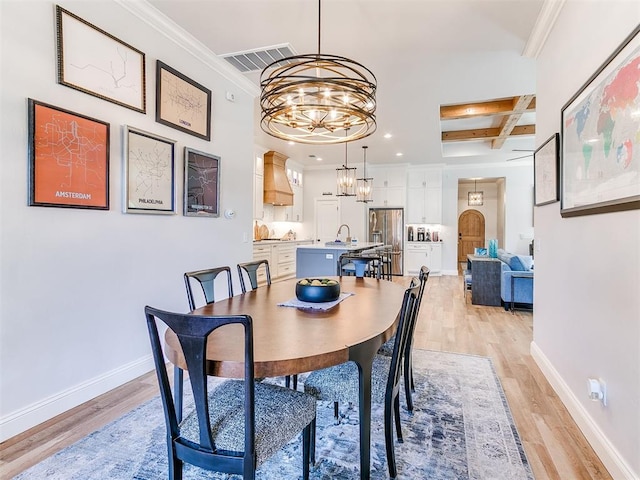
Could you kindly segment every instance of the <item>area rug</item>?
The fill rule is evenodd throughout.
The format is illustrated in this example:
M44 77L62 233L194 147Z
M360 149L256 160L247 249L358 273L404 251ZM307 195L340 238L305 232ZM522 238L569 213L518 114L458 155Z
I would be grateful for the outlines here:
M405 443L395 445L399 479L413 480L478 479L532 480L533 476L506 401L505 396L490 359L485 357L419 350L415 350L413 359L416 390L412 415L401 406L401 421ZM17 476L17 480L45 479L58 480L99 480L112 479L155 480L167 478L167 465L164 422L161 403L157 397ZM316 461L311 473L311 479L336 480L359 479L358 413L357 406L341 405L340 424L334 424L332 403L318 403ZM266 480L301 479L301 443L299 437L263 464L257 472L257 478ZM388 479L384 439L383 406L374 404L372 410L371 479ZM240 476L212 473L185 465L184 479L237 480Z

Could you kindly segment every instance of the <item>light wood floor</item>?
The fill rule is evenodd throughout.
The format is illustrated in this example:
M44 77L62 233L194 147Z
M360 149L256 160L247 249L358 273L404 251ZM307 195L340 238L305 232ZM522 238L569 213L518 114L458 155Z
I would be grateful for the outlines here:
M431 277L427 283L414 342L415 348L473 354L491 357L504 389L528 458L537 480L550 479L573 480L612 479L536 365L529 353L529 346L532 339L532 314L528 312L509 313L498 307L473 306L468 298L464 300L461 277ZM0 479L10 478L120 416L157 394L155 375L147 374L24 433L0 444ZM408 277L395 280L408 284Z

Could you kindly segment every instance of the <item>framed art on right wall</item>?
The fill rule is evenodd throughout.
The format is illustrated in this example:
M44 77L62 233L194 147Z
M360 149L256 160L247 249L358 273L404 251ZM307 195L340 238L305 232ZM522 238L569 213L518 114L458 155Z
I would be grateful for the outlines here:
M538 148L534 153L534 206L541 206L559 201L559 184L558 180L559 162L559 136L556 132Z
M561 110L561 216L566 217L613 212L640 208L640 114L640 26L638 26L599 68Z

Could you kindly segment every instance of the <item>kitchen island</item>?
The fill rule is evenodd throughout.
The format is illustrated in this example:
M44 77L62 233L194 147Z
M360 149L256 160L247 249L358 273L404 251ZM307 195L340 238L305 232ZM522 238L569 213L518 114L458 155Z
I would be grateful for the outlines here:
M355 253L384 245L380 242L359 242L356 244L336 243L334 244L319 244L298 246L296 250L296 278L303 278L329 276L334 276L339 275L338 268L338 260L343 253Z

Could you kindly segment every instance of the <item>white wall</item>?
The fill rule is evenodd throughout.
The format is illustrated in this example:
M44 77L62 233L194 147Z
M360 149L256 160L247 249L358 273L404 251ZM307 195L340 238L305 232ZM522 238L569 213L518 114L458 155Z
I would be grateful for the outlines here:
M59 1L60 5L146 53L147 114L142 114L57 84L56 73L54 3L49 1L1 1L2 89L1 94L0 231L0 441L152 369L143 309L146 304L180 312L188 309L182 276L185 271L249 260L251 256L253 113L253 97L229 79L234 74L221 75L117 3L107 0L98 2ZM103 211L27 206L27 101L28 97L111 123L110 178L111 210ZM121 127L126 124L177 140L176 151L177 167L178 215L169 216L122 214ZM208 142L155 122L155 63L157 58L212 90L212 140ZM236 219L182 217L182 150L186 146L221 156L221 210L235 209ZM235 103L225 101L225 91L235 92Z
M614 478L640 479L640 234L640 210L565 218L560 216L560 202L535 208L536 245L534 335L532 353ZM567 1L538 59L537 92L537 145L541 144L555 132L560 132L561 109L640 21L640 1ZM588 399L586 383L589 377L603 378L607 385L609 404L605 407Z

